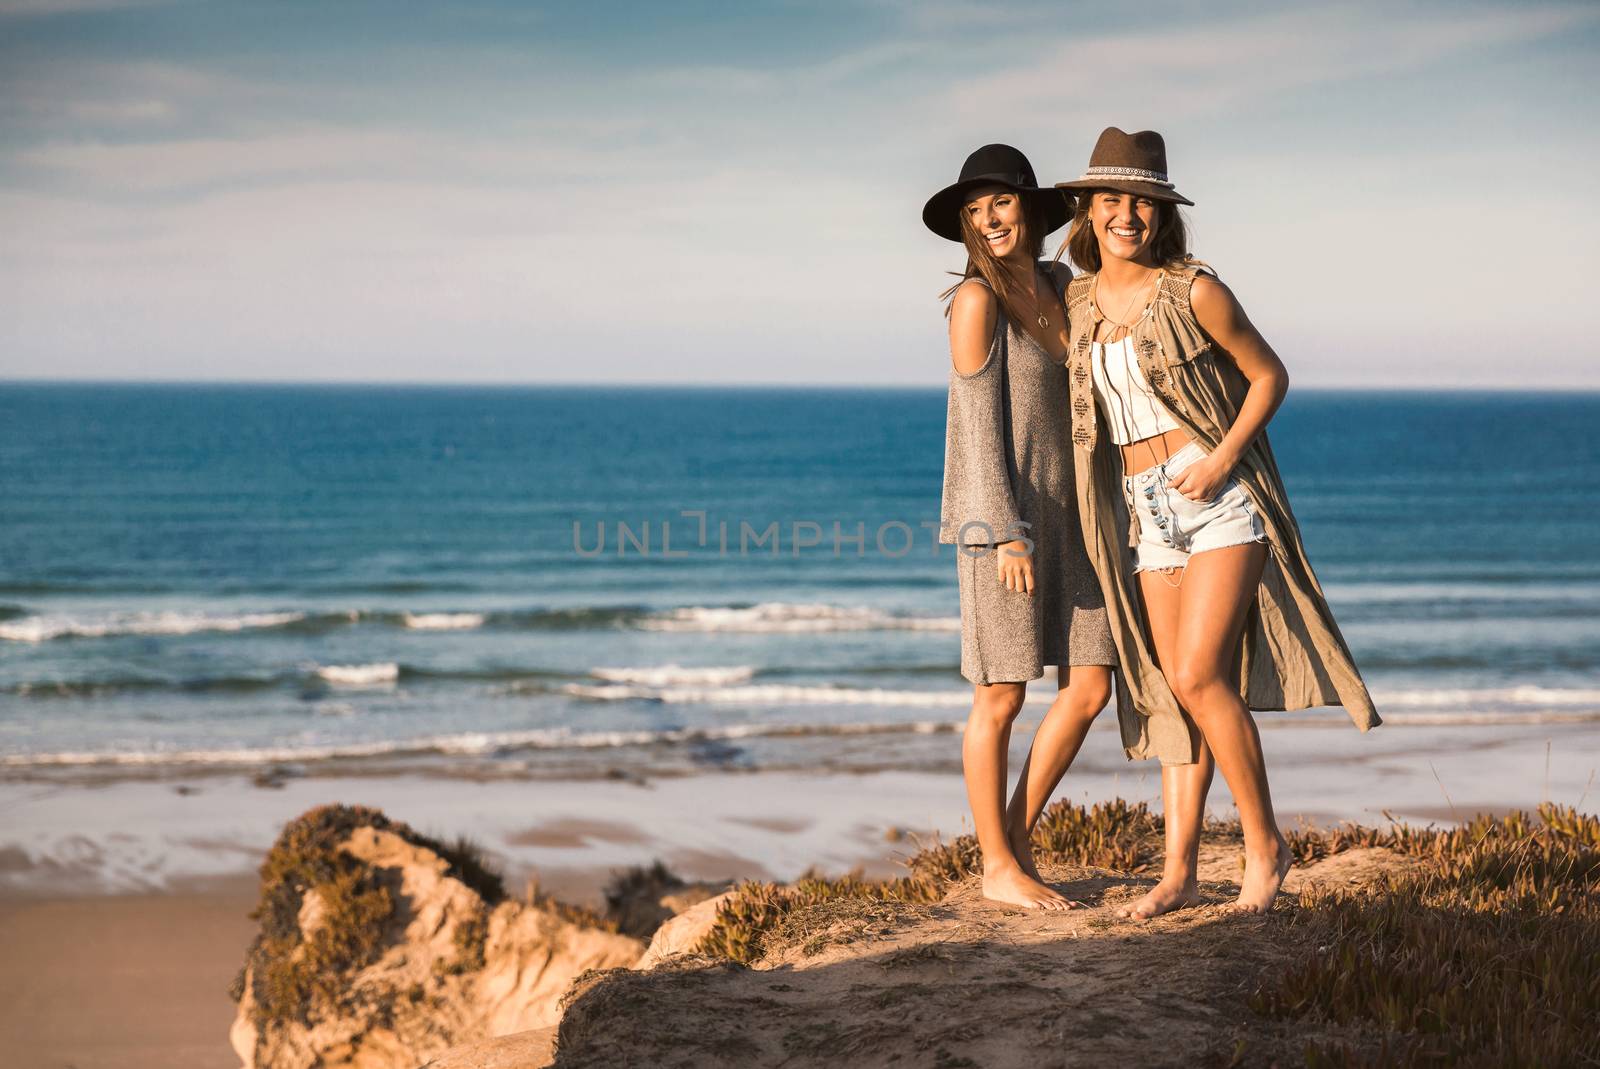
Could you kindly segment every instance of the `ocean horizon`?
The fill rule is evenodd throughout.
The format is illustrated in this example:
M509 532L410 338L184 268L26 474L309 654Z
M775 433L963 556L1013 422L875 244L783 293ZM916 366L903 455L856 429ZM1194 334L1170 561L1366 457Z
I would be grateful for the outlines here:
M960 677L953 548L934 543L943 463L944 387L138 383L10 383L0 393L0 775L133 774L371 761L438 762L466 772L555 777L728 768L950 768L971 688ZM1600 395L1540 392L1293 390L1269 431L1310 556L1387 723L1475 726L1600 721L1600 564L1588 553L1600 488L1600 450L1584 432L1600 415ZM1262 725L1341 722L1342 709L1259 714ZM1561 485L1571 508L1534 507L1528 494ZM1054 689L1048 676L1029 691L1037 705Z

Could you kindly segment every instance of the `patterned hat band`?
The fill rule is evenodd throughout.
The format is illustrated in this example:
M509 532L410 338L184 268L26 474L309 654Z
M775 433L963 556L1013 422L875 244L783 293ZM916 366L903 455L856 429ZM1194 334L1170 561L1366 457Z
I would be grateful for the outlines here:
M1174 188L1174 183L1168 180L1167 173L1137 168L1120 166L1092 166L1081 176L1080 181L1090 181L1108 179L1150 182L1168 188Z

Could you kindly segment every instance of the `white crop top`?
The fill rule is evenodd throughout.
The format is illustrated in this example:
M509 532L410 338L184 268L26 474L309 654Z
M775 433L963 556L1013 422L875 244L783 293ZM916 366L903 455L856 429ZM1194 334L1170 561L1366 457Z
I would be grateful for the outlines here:
M1094 394L1105 412L1109 431L1114 444L1125 445L1175 429L1181 426L1153 391L1139 365L1128 336L1116 342L1092 344L1091 361Z

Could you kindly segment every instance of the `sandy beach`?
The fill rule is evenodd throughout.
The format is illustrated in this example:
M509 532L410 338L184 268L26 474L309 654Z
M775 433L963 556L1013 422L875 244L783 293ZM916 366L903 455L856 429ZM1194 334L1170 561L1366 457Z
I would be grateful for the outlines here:
M125 1066L214 1069L239 1065L225 1038L235 1008L226 990L258 925L247 917L257 898L257 881L248 876L192 883L161 892L85 895L0 896L0 1044L7 1064L23 1069L118 1069Z
M594 904L610 871L659 858L687 879L789 879L813 867L835 875L859 867L869 876L891 876L919 843L964 832L966 803L954 765L949 773L721 773L644 781L467 779L415 770L405 775L327 774L292 776L266 787L236 773L95 781L37 778L0 784L0 1034L22 1066L229 1066L238 1064L225 1039L234 1008L225 991L257 926L246 917L256 900L254 870L284 823L313 806L335 801L374 806L439 838L474 838L520 889L530 880L565 901ZM1419 826L1554 801L1581 804L1600 765L1600 744L1589 724L1494 725L1469 729L1401 723L1361 736L1346 726L1277 727L1263 733L1284 824L1353 821L1382 826L1385 812ZM1116 797L1153 802L1159 793L1156 766L1123 761L1109 726L1098 728L1057 796L1087 803ZM1232 808L1219 781L1212 811L1225 817Z

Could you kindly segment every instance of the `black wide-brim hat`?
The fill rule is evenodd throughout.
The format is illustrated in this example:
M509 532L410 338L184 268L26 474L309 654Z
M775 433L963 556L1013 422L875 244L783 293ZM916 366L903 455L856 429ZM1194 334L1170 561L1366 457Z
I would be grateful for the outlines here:
M988 185L1000 185L1011 189L1037 206L1047 234L1062 227L1070 216L1073 203L1072 194L1038 186L1033 168L1023 153L1008 144L990 144L980 148L967 157L957 181L934 194L923 207L922 218L929 230L946 240L962 242L959 212L973 189Z
M1054 184L1056 188L1064 191L1106 189L1192 206L1194 202L1177 193L1168 176L1164 138L1154 130L1129 134L1116 127L1109 127L1102 132L1092 152L1088 168L1078 180Z

